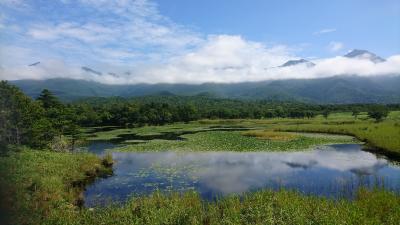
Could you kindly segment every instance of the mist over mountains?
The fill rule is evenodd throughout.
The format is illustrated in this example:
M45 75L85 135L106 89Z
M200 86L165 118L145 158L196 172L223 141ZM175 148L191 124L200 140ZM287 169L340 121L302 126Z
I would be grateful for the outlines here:
M295 79L255 82L229 83L180 84L168 84L164 83L156 84L109 85L91 81L68 79L26 80L11 81L11 83L19 87L28 95L34 98L38 96L42 89L49 89L62 99L66 101L89 97L107 97L114 96L129 97L149 95L163 95L167 94L180 95L195 95L204 94L220 98L229 98L259 100L288 101L300 101L312 103L328 104L329 103L337 104L360 103L400 103L400 75L395 76L379 76L371 77L349 76L338 76L326 78L312 79Z
M147 83L151 84L166 83L184 83L188 84L223 83L262 82L266 80L301 79L314 79L345 75L371 76L394 75L400 74L400 55L395 55L383 58L367 50L355 49L345 54L327 58L300 58L294 55L273 53L257 54L250 51L251 46L244 45L242 38L220 37L214 40L219 47L207 48L196 53L191 53L168 60L163 63L138 64L113 66L106 64L90 64L83 61L77 64L70 64L62 62L49 60L31 61L22 66L12 68L0 67L0 78L7 80L19 80L26 79L41 80L59 78L64 78L93 81L106 84L134 84ZM224 47L228 42L230 46L241 46L240 51L223 51L224 55L214 53L214 48ZM238 55L241 51L245 53Z
M190 84L185 82L177 83L163 83L149 84L145 83L129 84L108 84L97 82L92 80L59 78L38 80L16 80L11 82L22 89L29 96L36 98L43 89L49 89L62 99L67 101L90 97L108 97L112 96L129 97L152 95L206 95L218 98L229 98L255 100L290 101L299 101L311 103L326 104L373 103L400 103L400 74L390 74L386 75L372 76L342 75L310 79L290 79L270 80L251 82L206 82L199 84ZM365 50L354 49L342 57L362 61L367 61L371 64L383 64L387 60ZM277 68L288 69L293 73L297 72L291 68L301 67L311 69L318 66L318 63L303 59L291 59ZM85 66L81 66L82 71L98 76L105 74L118 79L118 74L110 72L104 72Z

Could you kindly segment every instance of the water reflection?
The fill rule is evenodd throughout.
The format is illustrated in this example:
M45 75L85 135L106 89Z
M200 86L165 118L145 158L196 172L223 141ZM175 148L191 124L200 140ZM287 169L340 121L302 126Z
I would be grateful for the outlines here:
M117 162L114 169L115 176L105 179L101 179L89 187L85 193L86 197L86 205L104 204L107 199L122 201L131 195L139 195L148 194L156 190L167 191L184 191L193 189L199 192L203 198L210 199L232 193L241 193L265 188L278 189L282 187L293 189L309 194L337 197L341 196L351 197L359 186L373 187L378 185L391 190L400 190L400 167L390 164L383 158L377 158L374 154L362 151L359 145L352 144L335 145L318 148L313 151L284 153L280 152L266 153L260 152L256 153L216 152L183 153L171 152L149 153L113 153L113 157Z

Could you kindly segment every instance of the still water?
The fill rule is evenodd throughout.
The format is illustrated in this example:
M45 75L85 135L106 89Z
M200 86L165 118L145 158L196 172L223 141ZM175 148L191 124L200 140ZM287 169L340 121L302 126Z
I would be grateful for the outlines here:
M357 144L343 144L318 147L311 151L301 152L186 152L125 153L115 152L111 154L116 161L113 176L99 179L85 190L85 203L88 207L106 204L110 202L123 202L131 196L146 195L158 190L163 192L174 191L182 192L195 189L204 199L211 200L229 194L260 190L266 188L275 190L281 188L296 190L305 194L331 197L335 198L340 197L352 198L359 186L372 188L377 186L394 191L400 192L400 165L385 158L361 150L361 146Z

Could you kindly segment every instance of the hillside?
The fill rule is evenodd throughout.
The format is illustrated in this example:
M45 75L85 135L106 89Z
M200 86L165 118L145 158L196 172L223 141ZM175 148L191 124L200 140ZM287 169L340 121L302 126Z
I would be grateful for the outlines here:
M314 103L400 103L400 76L396 76L363 77L355 76L339 76L326 78L312 79L295 79L257 82L235 83L206 83L197 85L193 84L143 84L121 85L111 85L99 83L91 81L66 79L32 80L25 80L9 81L13 84L19 87L29 96L36 98L43 88L49 89L62 99L66 101L74 100L87 97L106 97L113 96L128 97L161 94L189 95L208 94L217 97L230 98L285 101L292 100Z

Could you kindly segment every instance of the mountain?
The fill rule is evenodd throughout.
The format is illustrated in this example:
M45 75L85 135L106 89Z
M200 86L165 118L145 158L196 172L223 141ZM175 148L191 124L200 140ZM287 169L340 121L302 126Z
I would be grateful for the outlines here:
M312 103L329 104L327 103L339 104L362 103L400 103L400 75L394 76L380 76L370 77L348 76L338 76L326 78L312 79L295 79L255 82L233 83L218 83L190 84L143 84L121 85L110 85L84 80L62 79L36 80L23 80L9 81L13 84L19 87L29 96L36 98L40 93L45 88L50 90L65 101L69 101L89 97L106 97L115 96L128 97L150 95L208 95L223 98L230 98L260 100L291 101L300 101Z
M40 64L40 61L33 63L27 66L36 66Z
M298 59L300 60L290 60L278 67L287 67L301 64L305 64L307 67L311 67L315 66L315 64L307 60L303 59Z
M366 50L355 49L343 56L349 58L367 59L375 63L380 63L386 61L386 60L378 56L377 55Z
M91 73L97 75L102 75L102 73L98 71L92 69L88 67L83 66L82 68L81 66L81 69L89 73Z
M118 96L120 93L117 86L113 85L108 85L100 83L90 81L82 80L66 79L62 79L56 78L58 79L36 80L21 80L11 81L9 82L17 86L22 90L28 95L34 98L38 97L40 93L43 89L48 89L56 95L63 100L73 100L81 98L96 96L99 97L114 96Z
M379 63L387 61L385 59L373 53L366 50L355 49L344 55L344 57L351 58L362 59L366 59L371 61L375 63ZM297 65L304 64L308 67L312 67L316 65L316 64L307 60L303 59L300 59L296 60L290 60L286 62L280 66L278 67L288 67Z

